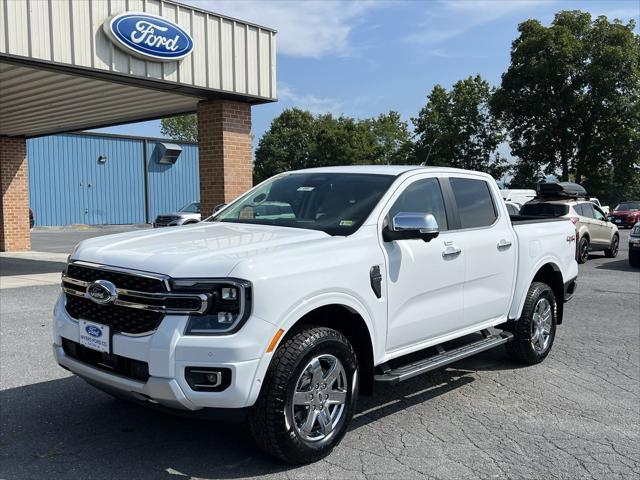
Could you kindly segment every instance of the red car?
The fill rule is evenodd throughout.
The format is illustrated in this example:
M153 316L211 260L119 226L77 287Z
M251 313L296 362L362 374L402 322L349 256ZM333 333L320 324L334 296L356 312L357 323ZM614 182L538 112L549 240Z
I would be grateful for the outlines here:
M633 227L635 223L640 221L640 201L630 201L626 202L623 202L616 206L614 210L610 212L609 217L610 221L620 227Z

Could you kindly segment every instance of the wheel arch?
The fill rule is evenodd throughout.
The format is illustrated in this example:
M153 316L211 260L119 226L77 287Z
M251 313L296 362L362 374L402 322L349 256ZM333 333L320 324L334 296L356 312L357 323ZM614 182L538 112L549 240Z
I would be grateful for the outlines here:
M550 286L555 295L558 311L557 324L561 324L563 319L564 299L564 284L562 272L556 263L548 262L543 265L538 269L531 282L542 282Z
M330 328L340 332L349 340L355 351L358 359L360 380L359 390L361 394L368 395L373 394L373 373L374 365L373 344L370 330L363 316L356 310L350 306L339 303L332 303L317 307L301 316L287 331L282 341L306 326L320 326Z

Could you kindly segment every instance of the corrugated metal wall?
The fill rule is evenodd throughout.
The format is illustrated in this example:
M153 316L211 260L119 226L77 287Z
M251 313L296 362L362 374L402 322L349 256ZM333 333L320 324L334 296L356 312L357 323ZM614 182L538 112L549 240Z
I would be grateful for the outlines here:
M0 53L34 58L63 65L87 68L151 79L156 79L189 86L222 91L272 100L276 98L275 64L276 60L275 30L228 18L196 8L163 0L0 0ZM179 25L194 39L193 53L180 62L161 63L139 59L117 48L104 33L102 25L111 15L126 12L145 12L163 17Z
M36 215L36 226L50 226L76 224L122 224L145 223L145 202L144 139L87 135L67 134L29 139L27 145L29 169L30 206ZM164 165L157 163L159 154L156 141L149 141L147 150L148 156L148 180L151 221L158 213L175 210L187 203L199 199L198 148L193 144L181 144L183 151L175 165ZM106 162L102 163L97 159L101 156L107 156Z
M183 150L175 164L171 165L158 163L160 152L156 142L149 141L148 147L149 165L148 163L150 210L150 216L152 221L158 214L175 211L188 203L199 200L199 173L198 146L193 144L180 144Z

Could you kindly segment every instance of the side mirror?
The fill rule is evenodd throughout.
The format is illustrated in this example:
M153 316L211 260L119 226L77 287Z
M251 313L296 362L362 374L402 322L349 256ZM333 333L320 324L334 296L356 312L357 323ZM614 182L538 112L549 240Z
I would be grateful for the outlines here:
M434 216L430 214L415 212L400 212L392 218L389 226L384 229L383 234L383 239L388 242L390 241L408 239L421 239L427 243L439 235L439 228Z
M227 205L226 203L222 203L217 205L212 209L212 214L214 214L221 210L223 208Z

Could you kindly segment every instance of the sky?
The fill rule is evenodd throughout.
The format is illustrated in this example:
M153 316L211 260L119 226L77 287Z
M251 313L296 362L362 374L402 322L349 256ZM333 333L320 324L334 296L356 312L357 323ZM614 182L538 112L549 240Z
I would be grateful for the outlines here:
M371 0L280 1L216 0L181 0L186 3L212 11L277 29L277 102L252 107L254 142L255 146L274 118L286 108L297 107L314 112L365 118L393 110L399 112L407 122L419 112L434 85L440 84L448 88L458 80L478 73L493 85L499 85L501 76L509 64L511 42L516 38L518 23L534 17L547 26L557 11L578 9L628 22L631 18L640 23L640 0L412 0L393 1ZM161 136L159 120L106 128L98 131L143 136Z

